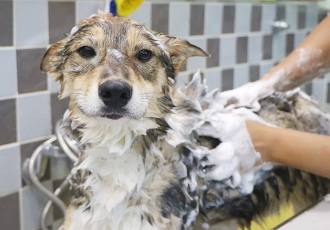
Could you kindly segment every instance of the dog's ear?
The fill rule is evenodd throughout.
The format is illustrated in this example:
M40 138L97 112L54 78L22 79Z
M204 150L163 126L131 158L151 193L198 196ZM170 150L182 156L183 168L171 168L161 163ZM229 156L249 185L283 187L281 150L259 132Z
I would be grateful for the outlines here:
M55 78L55 81L59 81L61 85L61 89L59 97L59 99L62 99L70 95L69 94L65 89L65 84L63 75L62 70L64 62L64 57L63 53L64 47L67 42L67 39L65 38L54 44L49 47L49 48L45 54L41 62L40 69L44 72L48 72L51 76Z
M203 57L207 57L211 56L202 49L192 44L185 40L174 37L169 36L160 34L155 35L160 39L164 46L167 52L169 53L172 60L173 65L176 70L176 71L180 70L182 66L189 57L199 56Z

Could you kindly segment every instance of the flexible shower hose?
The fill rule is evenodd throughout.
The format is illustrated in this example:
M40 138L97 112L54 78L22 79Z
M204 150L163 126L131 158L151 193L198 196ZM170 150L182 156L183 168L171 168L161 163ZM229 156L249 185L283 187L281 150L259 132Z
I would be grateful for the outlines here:
M61 148L71 161L75 163L78 161L78 155L81 153L78 147L72 143L72 139L71 141L69 137L61 135L60 128L61 120L57 122L55 129L56 136L52 137L39 146L33 153L30 160L28 167L28 171L31 182L50 199L47 203L42 213L41 220L41 224L42 230L48 230L46 223L46 218L49 210L53 202L60 208L63 213L63 216L65 216L66 210L66 206L62 200L57 197L63 192L63 191L68 184L72 176L71 172L58 188L53 193L41 184L34 170L35 161L41 152L42 152L43 146L51 144L57 140Z

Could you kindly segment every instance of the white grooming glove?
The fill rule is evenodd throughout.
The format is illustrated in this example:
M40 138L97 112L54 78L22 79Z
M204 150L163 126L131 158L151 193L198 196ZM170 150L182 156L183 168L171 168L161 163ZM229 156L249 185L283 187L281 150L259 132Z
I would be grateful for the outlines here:
M231 187L239 187L243 193L251 193L256 180L255 172L260 169L261 163L261 157L260 153L256 152L252 143L250 135L246 127L245 122L248 119L265 124L268 124L250 110L245 108L231 109L227 108L221 113L214 114L207 118L208 122L199 129L197 131L199 135L210 135L223 141L215 148L209 151L209 152L203 159L202 166L206 167L210 167L213 169L205 171L205 180L212 180L221 181L230 178L228 182Z
M235 104L239 106L252 106L252 108L256 111L260 109L260 104L259 106L258 100L263 97L267 96L273 93L274 92L273 83L272 81L266 80L257 80L259 81L252 82L245 84L244 85L234 89L226 91L220 93L220 99L226 103L227 104Z

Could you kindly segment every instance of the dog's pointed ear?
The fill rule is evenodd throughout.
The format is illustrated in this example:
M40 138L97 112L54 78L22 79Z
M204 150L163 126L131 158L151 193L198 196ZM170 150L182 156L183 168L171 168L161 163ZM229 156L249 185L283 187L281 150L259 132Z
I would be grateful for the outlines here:
M61 54L61 53L64 49L64 47L67 41L67 39L65 38L55 43L49 47L42 60L41 63L40 67L41 71L53 73L51 72L54 72L61 63L63 58Z
M66 42L67 44L67 39L65 38L54 44L49 47L42 60L40 66L41 71L49 73L51 76L55 78L55 81L59 81L61 85L61 90L59 95L59 99L62 99L68 96L69 96L69 94L65 89L64 79L62 71L64 60L63 52Z
M169 36L160 34L157 34L164 46L166 51L169 53L172 60L173 65L176 70L176 71L180 70L182 66L188 58L196 56L207 57L211 56L210 55L202 49L190 43L186 40L181 39L174 37Z

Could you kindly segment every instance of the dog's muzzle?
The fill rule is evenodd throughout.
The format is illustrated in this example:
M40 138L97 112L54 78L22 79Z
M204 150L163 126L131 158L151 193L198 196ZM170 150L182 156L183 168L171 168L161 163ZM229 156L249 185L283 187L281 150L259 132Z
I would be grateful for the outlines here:
M109 110L115 112L111 115L110 116L106 116L112 119L118 119L121 114L120 115L116 113L117 110L118 112L128 103L132 96L132 90L131 86L127 83L123 81L119 80L108 80L99 86L99 97L108 108Z

